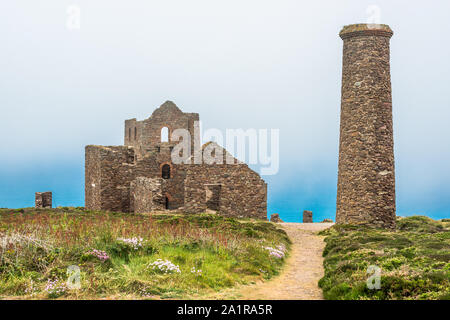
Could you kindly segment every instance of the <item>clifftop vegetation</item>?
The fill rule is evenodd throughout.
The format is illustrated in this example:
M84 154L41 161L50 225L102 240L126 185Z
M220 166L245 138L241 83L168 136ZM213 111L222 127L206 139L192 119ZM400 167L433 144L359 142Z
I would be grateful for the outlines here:
M0 209L0 298L78 298L85 299L108 298L189 298L192 294L200 295L263 278L267 279L277 274L289 249L290 242L285 232L268 222L233 219L215 215L144 215L85 211L81 208L60 208L56 209L34 209ZM77 284L77 268L79 268L79 289L70 286Z
M424 216L414 216L397 220L397 231L389 231L371 228L346 225L336 225L322 232L326 237L326 246L323 254L324 258L325 276L320 280L319 284L323 290L326 299L450 299L450 220L436 221ZM370 265L381 268L380 289L368 289L366 281L372 275L366 271Z

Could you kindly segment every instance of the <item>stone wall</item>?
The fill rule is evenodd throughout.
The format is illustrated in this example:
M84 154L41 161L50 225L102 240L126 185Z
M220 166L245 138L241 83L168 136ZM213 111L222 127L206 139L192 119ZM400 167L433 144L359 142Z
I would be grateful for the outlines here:
M85 196L86 208L92 210L103 210L125 212L130 212L130 184L134 179L135 175L133 170L135 161L134 148L123 146L95 146L91 145L86 147L85 154L86 159L85 170Z
M155 151L146 154L141 160L137 160L133 170L135 177L162 178L162 167L166 164L170 166L170 179L162 179L162 195L168 198L170 209L176 209L184 205L184 190L185 172L182 165L176 165L171 162L170 147L166 145L161 146L159 153Z
M52 192L36 192L35 195L35 208L52 208Z
M154 178L138 177L133 181L131 182L130 193L130 212L141 213L146 213L154 211L165 210L165 205L162 188L162 178Z
M138 121L135 119L125 120L125 136L124 141L126 146L132 146L136 148L138 157L143 157L146 153L151 152L162 145L161 138L161 132L162 128L167 127L169 132L169 141L166 143L173 146L176 142L172 142L170 139L173 131L177 129L184 129L188 130L192 138L191 141L191 146L193 149L194 139L197 138L194 134L194 122L199 121L199 117L198 113L183 113L172 101L167 101L153 112L151 116L147 119L142 121Z
M85 147L85 208L92 210L101 210L101 197L100 193L101 169L101 159L100 152L102 149L102 147L90 145Z
M130 204L131 194L130 192L131 184L137 177L156 178L161 178L161 166L166 163L170 163L171 167L171 179L163 180L161 184L161 191L163 196L169 198L169 203L171 210L184 206L184 187L185 173L182 167L171 164L169 151L164 149L159 153L150 153L140 160L135 160L134 155L134 148L122 146L116 147L86 146L85 183L85 192L86 208L93 210L99 210L129 212L133 212Z
M390 39L393 33L387 25L360 25L345 26L339 35L344 40L343 57L341 113L336 222L341 223L362 223L388 228L395 228L395 184L393 138L391 86L390 71Z
M226 216L241 217L250 217L263 219L267 219L267 184L252 170L245 164L220 164L211 165L204 164L200 165L187 165L186 170L185 193L185 205L183 209L187 212L197 213L205 211L211 203L209 195L211 191L211 186L216 185L215 190L220 192L218 203L219 208L217 211L221 214Z

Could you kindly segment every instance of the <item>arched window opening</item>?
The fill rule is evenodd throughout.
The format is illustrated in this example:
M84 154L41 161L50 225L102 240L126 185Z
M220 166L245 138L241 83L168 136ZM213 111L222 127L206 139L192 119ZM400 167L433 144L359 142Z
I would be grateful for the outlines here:
M137 127L135 127L134 130L134 140L138 139L137 138Z
M169 142L169 131L168 127L163 127L161 130L161 142Z
M164 164L162 167L162 178L165 179L169 179L170 177L170 165L168 164Z
M131 140L131 128L128 128L128 139Z

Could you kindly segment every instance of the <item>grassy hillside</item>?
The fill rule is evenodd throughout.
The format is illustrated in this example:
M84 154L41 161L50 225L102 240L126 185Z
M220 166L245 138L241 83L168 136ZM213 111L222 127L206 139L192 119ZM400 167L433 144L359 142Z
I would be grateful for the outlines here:
M326 247L323 254L324 258L325 276L320 280L319 284L323 290L325 298L330 299L450 299L450 220L437 221L421 216L401 218L397 222L397 232L341 225L336 225L321 233L326 236ZM366 281L374 272L367 274L367 270L372 264L381 268L381 274L380 289L369 290Z
M290 244L287 234L268 222L232 219L213 215L156 215L152 216L85 211L81 208L61 208L50 210L21 209L17 210L0 209L0 297L51 298L72 298L85 299L108 298L188 298L193 294L201 294L263 278L267 279L278 273ZM69 270L79 267L81 288L77 289L69 283L76 284L76 274Z

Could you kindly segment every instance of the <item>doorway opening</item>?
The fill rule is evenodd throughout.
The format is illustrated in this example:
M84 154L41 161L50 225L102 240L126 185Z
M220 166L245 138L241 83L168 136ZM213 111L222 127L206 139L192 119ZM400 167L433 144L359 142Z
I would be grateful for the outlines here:
M218 211L220 207L220 201L221 185L219 184L206 184L205 186L206 204L206 208L211 210Z
M166 195L165 200L165 209L168 210L169 208L169 199Z

